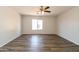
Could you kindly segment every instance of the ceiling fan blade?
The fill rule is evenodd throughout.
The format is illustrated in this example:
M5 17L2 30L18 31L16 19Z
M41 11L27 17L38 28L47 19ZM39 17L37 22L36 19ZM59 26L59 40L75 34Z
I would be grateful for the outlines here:
M48 6L44 8L46 9L44 10L51 8Z
M46 12L50 13L52 11L43 11Z

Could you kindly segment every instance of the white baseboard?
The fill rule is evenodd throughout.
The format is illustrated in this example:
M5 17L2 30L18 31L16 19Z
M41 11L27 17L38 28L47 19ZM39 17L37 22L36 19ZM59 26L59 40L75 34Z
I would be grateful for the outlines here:
M62 36L57 34L57 35L73 43L77 45L79 45L79 43L75 42L64 37L62 37Z
M2 47L15 39L21 36L21 35L17 36L16 37L9 40L5 41L4 42L0 44L0 47Z

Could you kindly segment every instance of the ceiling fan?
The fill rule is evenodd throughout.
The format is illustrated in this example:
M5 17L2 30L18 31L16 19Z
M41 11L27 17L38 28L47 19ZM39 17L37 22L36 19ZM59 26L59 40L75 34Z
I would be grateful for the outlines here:
M40 6L40 11L43 11L48 13L52 12L49 10L47 10L51 7L47 6L46 7Z
M40 6L40 9L38 10L40 10L38 14L42 13L40 14L49 13L52 11L48 10L51 8L49 6L43 7L45 6Z

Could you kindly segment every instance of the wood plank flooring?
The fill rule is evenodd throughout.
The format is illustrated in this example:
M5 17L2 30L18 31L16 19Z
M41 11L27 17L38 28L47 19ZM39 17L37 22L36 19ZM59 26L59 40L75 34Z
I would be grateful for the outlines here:
M79 46L62 38L56 35L23 35L18 38L12 41L4 46L0 48L0 52L78 52L79 50Z

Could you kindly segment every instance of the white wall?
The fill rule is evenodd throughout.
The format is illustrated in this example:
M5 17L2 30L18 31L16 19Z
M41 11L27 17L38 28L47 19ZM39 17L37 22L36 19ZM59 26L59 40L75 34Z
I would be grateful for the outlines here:
M22 16L22 33L25 34L56 34L56 21L55 17L51 16L31 16L27 15L29 16ZM32 19L42 19L43 21L43 30L36 31L32 30Z
M9 7L0 7L0 47L6 44L16 38L21 35L21 31L20 33L21 30L20 23L21 23L20 16L17 12Z
M79 45L79 7L74 7L76 8L73 8L70 10L64 13L58 17L58 35L73 42Z

